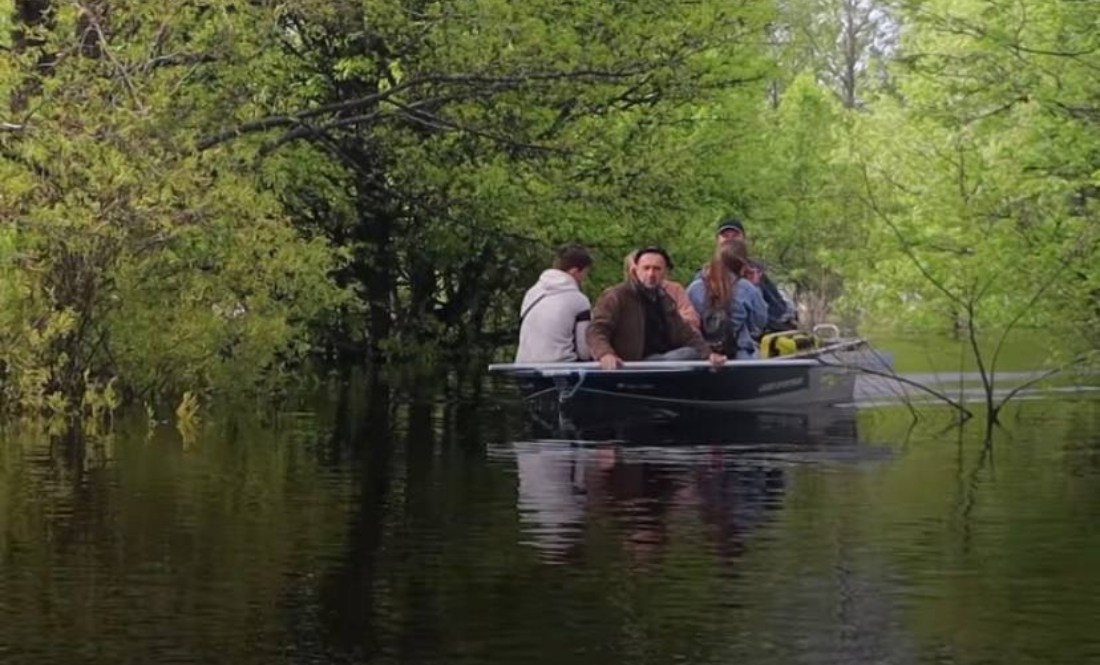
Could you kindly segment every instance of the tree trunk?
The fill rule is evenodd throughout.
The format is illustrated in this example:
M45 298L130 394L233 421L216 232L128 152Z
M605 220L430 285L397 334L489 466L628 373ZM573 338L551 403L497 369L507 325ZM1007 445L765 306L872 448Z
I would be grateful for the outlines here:
M20 114L28 109L30 99L41 90L41 77L47 74L54 64L54 56L44 50L45 40L35 33L42 29L49 30L54 24L51 0L15 0L14 4L12 37L13 51L18 54L35 50L39 51L34 74L27 77L11 96L11 109L14 114Z

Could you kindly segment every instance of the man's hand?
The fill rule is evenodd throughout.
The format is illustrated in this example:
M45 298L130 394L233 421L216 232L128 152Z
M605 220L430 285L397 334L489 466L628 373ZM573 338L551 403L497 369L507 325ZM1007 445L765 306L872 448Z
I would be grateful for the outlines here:
M622 365L622 360L616 355L611 352L600 357L599 362L601 369L608 370L619 369Z
M711 364L715 366L720 366L724 365L727 360L727 356L719 353L710 353L708 359Z

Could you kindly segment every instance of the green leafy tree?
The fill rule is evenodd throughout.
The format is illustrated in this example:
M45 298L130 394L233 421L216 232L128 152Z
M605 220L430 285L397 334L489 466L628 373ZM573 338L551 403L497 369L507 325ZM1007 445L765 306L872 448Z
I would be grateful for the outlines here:
M778 106L788 86L803 74L810 73L822 88L831 92L844 107L850 109L861 108L880 91L888 91L893 88L888 66L896 48L900 27L897 3L879 0L780 0L777 17L769 32L777 65L770 91L772 106Z
M5 274L0 304L0 392L5 407L74 412L89 385L117 378L128 395L152 399L194 389L249 390L268 378L281 361L301 357L308 348L309 324L341 298L326 276L338 263L324 240L300 238L272 196L259 192L251 169L230 155L195 154L195 124L201 126L214 60L246 59L248 52L235 50L236 34L251 29L230 3L220 12L193 2L166 9L146 2L99 4L18 2L14 9L16 31L0 72L11 115L0 138L0 268Z
M302 227L316 231L347 251L350 261L337 278L358 294L358 302L329 332L331 347L384 359L469 358L513 339L516 300L559 241L582 241L604 251L600 284L618 277L621 255L645 241L678 242L709 204L695 196L715 165L694 149L723 126L699 117L698 108L734 90L758 93L764 65L757 40L770 9L715 2L592 2L579 5L540 1L519 4L484 0L443 3L382 0L371 2L292 2L273 11L279 27L267 37L282 58L261 59L249 74L251 116L231 116L199 146L212 152L255 150L267 176Z
M1059 3L1037 8L1025 3L928 3L914 9L902 50L901 102L877 101L872 115L861 120L851 158L865 178L864 201L878 222L870 247L876 259L863 273L858 292L882 317L888 310L907 323L951 320L969 339L985 384L989 411L996 414L993 390L998 354L1007 335L1018 325L1053 326L1060 331L1078 329L1095 344L1098 231L1094 190L1098 148L1093 116L1086 111L1095 105L1095 90L1087 84L1097 64L1096 8ZM983 351L982 334L995 338L992 353Z

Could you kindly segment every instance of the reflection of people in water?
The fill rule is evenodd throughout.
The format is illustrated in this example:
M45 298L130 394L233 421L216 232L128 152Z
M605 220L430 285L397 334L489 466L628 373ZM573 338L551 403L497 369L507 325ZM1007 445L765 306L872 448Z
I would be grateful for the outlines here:
M566 559L571 547L579 542L584 523L585 501L585 464L586 450L574 444L546 442L516 445L516 462L519 481L518 504L520 521L530 539L529 543L541 551L547 562L560 562Z
M658 449L633 449L613 443L591 448L563 442L533 442L516 445L516 460L519 479L519 513L528 543L537 548L546 562L563 563L579 555L588 519L597 516L610 516L621 537L621 545L627 557L635 563L645 563L661 555L669 541L670 526L695 514L703 524L718 557L727 561L743 553L746 535L768 519L768 513L779 506L784 486L783 472L779 468L736 461L727 448L698 446Z
M629 558L636 562L648 561L662 551L668 539L668 528L674 507L681 503L676 497L687 489L690 479L684 470L664 465L632 461L621 447L604 448L603 469L599 476L599 493L593 498L601 502L603 508L613 516L622 533L622 545Z
M647 464L624 460L620 449L614 444L597 447L584 447L569 443L543 442L516 445L516 460L519 483L518 503L520 520L525 529L528 543L539 550L545 562L561 563L570 560L583 539L586 516L593 514L610 514L623 532L623 545L633 559L641 559L659 551L666 539L667 513L675 502L673 496L691 480L683 470L677 473L658 464Z
M552 552L558 561L581 555L586 534L611 522L630 561L644 561L660 555L677 532L693 539L703 532L708 545L722 561L729 563L741 555L760 526L771 520L782 505L788 480L772 451L783 457L804 451L816 455L836 446L841 453L859 440L854 412L838 409L816 410L787 414L745 413L720 413L679 409L672 413L650 409L634 411L601 409L574 412L575 419L558 418L558 426L535 427L532 436L555 437L554 443L517 443L521 518L526 537L543 552ZM580 443L580 439L611 442L596 445ZM561 439L578 439L572 444Z
M760 464L749 464L726 458L719 451L712 455L712 463L696 468L694 485L699 496L699 516L710 529L718 556L724 561L729 561L744 553L747 536L771 518L770 512L780 508L785 487L785 477L782 468Z

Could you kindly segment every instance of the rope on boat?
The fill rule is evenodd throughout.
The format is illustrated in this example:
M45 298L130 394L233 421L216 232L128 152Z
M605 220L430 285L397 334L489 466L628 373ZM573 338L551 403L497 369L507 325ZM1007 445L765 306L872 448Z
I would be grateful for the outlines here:
M539 391L529 394L524 397L524 401L531 401L539 398L546 394L557 391L559 403L563 403L571 399L583 384L588 373L584 369L574 373L580 378L572 385L566 385L567 376L554 377L554 385Z
M579 377L576 383L567 389L561 390L559 392L559 403L563 403L572 398L582 385L587 375L586 371L582 370L577 373Z
M552 386L550 387L531 394L525 396L523 400L528 401L534 400L548 393L559 390L557 386Z

